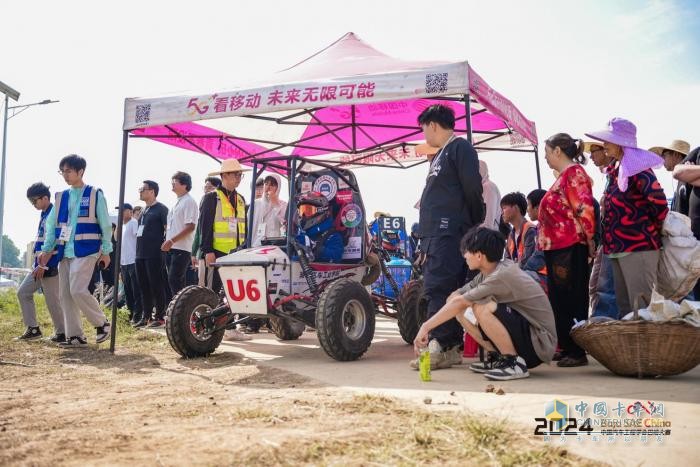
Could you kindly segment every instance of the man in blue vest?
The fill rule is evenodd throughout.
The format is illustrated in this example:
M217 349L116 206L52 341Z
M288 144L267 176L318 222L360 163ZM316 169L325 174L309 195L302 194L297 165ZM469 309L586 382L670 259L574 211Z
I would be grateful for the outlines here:
M33 252L34 257L33 272L25 277L17 292L19 304L21 309L24 323L27 327L25 333L15 339L25 341L42 338L42 334L36 318L36 309L33 296L41 287L50 316L56 333L48 340L58 344L65 341L65 329L64 318L59 299L59 289L58 266L60 259L59 254L54 254L45 266L39 265L37 257L43 245L45 237L45 226L46 220L53 208L50 191L48 187L39 181L30 186L27 190L27 197L30 202L37 210L41 211L39 224Z
M65 317L66 342L58 345L65 348L83 347L87 345L81 324L80 310L96 330L96 343L104 342L109 337L110 325L96 300L87 289L96 264L103 268L109 267L112 248L111 237L111 221L108 214L106 201L101 190L85 184L83 178L86 166L86 160L77 155L68 155L59 162L59 171L70 188L56 194L56 203L46 221L46 234L39 261L40 266L47 266L55 248L62 257L59 264L59 277L60 299Z

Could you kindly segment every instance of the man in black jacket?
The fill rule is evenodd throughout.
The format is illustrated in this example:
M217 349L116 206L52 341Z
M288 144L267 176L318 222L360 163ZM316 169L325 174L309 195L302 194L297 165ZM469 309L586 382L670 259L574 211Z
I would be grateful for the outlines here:
M471 144L464 138L458 138L454 135L455 117L453 110L445 105L433 105L424 110L417 119L422 128L428 145L441 148L431 162L425 186L420 200L419 235L421 242L421 257L424 279L424 293L428 301L427 313L429 318L439 311L450 294L464 285L468 270L460 252L459 243L463 235L470 229L481 224L484 220L485 212L477 153ZM431 369L447 368L460 363L463 343L463 330L457 320L453 319L432 330L430 335ZM410 365L417 370L417 361L413 360Z

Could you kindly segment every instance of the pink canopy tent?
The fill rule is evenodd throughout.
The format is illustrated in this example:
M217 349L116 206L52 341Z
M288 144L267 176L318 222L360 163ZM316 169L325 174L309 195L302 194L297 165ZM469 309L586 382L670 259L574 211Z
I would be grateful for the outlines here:
M276 73L268 79L231 88L144 98L125 99L120 194L120 207L123 203L128 141L130 137L151 139L204 154L218 161L232 157L256 168L261 162L267 170L289 171L289 157L311 159L317 163L348 167L373 166L407 168L426 162L425 156L413 150L424 139L416 117L428 106L438 103L450 106L456 114L456 134L468 139L478 151L508 151L534 154L538 186L541 185L538 161L536 127L511 102L488 85L467 62L407 61L388 56L363 41L353 33L347 33L335 42L297 64ZM120 243L117 243L115 278L119 272ZM119 214L117 239L121 236L122 218ZM113 321L116 317L116 305L113 309ZM110 345L114 350L114 333Z
M457 118L456 133L467 137L479 151L497 150L536 153L537 138L535 126L507 99L491 88L466 62L405 61L388 56L370 46L352 33L348 33L332 44L308 58L266 80L230 89L147 98L126 98L123 130L130 132L132 137L144 137L205 154L217 160L233 158L249 164L251 160L284 155L307 157L321 157L342 165L408 167L425 161L424 157L415 153L412 148L422 140L422 132L416 121L420 111L437 102L452 106Z

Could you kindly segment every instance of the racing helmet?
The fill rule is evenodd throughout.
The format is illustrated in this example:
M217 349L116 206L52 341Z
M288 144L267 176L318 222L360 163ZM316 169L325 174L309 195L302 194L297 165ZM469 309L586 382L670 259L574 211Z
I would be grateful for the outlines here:
M298 224L302 230L307 231L313 227L318 225L330 217L330 209L328 199L322 194L318 192L307 192L302 194L298 195L297 200Z
M393 230L383 230L381 233L381 238L382 248L388 251L398 251L400 244L400 237L398 232Z

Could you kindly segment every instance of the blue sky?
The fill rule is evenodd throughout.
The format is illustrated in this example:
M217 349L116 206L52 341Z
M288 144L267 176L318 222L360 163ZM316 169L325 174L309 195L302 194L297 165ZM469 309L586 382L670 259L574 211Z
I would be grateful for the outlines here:
M536 123L540 140L561 130L582 138L584 132L602 127L614 116L627 117L638 125L641 146L665 144L676 138L687 139L693 147L700 145L698 111L700 101L700 1L440 1L327 1L189 2L181 0L140 2L129 0L116 3L92 2L13 2L3 7L3 44L0 79L22 92L20 104L51 98L62 103L33 108L9 121L5 231L22 249L34 236L37 216L24 197L27 186L41 179L56 190L65 188L55 165L64 154L79 153L88 160L87 181L104 188L111 207L116 205L124 97L156 95L178 90L228 87L282 69L310 55L350 31L389 55L409 59L468 60L478 73ZM170 176L177 170L189 171L197 182L216 166L208 158L153 142L131 140L126 201L137 202L136 189L145 178L158 180L164 188L160 199L167 205L174 204L175 196L168 192ZM357 172L368 212L386 210L414 222L418 214L412 207L422 188L423 166L402 173L363 169ZM532 156L484 154L502 194L516 190L527 192L536 186ZM669 195L674 186L667 172L656 172ZM554 181L540 153L545 188ZM588 165L597 190L602 189L602 178ZM201 196L201 183L195 182L194 197ZM387 188L399 194L386 199Z

